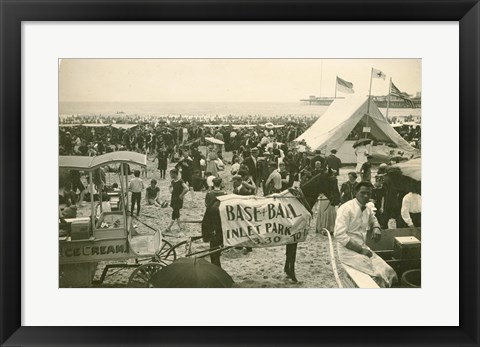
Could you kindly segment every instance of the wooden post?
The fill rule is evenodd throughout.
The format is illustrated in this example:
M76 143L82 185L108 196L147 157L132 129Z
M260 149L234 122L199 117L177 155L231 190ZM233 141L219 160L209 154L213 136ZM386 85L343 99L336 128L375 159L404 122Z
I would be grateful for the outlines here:
M95 229L96 231L95 222L95 213L96 215L94 199L93 184L93 178L92 171L89 171L89 175L90 191L91 213L92 227L92 231L94 238L95 236Z

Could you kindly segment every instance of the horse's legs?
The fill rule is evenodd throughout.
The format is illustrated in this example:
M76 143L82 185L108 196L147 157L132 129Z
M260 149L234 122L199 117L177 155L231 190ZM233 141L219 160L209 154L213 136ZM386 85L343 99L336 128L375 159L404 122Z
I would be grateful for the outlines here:
M295 272L295 263L296 259L297 243L293 243L295 244L290 244L286 245L286 260L284 270L286 272L287 276L291 278L294 282L295 282L299 281L296 279Z

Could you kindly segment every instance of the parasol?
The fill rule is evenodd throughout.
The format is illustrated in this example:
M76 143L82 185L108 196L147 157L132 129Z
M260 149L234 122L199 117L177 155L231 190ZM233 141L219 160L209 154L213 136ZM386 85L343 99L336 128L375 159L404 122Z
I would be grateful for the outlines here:
M205 140L211 143L215 144L219 144L223 145L224 143L224 142L215 138L211 137L205 137Z
M365 145L368 144L374 140L367 138L362 138L364 139L360 139L355 142L352 146L354 148L355 148L361 145Z
M153 275L150 282L155 288L231 288L234 282L228 273L218 266L211 263L202 258L180 258L162 269Z
M421 157L417 158L415 158L408 161L396 164L393 166L399 168L404 176L409 177L417 181L421 181Z

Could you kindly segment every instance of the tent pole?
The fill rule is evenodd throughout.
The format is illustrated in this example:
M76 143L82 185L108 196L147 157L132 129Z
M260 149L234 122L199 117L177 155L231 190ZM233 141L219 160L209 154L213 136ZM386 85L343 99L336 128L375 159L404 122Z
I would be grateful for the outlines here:
M387 108L386 113L386 118L388 122L388 117L390 101L391 87L392 82L392 78L390 77L389 87L388 94Z
M367 114L366 127L368 127L369 114L370 108L371 95L372 79L373 71L373 67L371 68L370 81L369 94L368 99L367 110ZM367 138L367 134L365 131L364 133L365 138Z
M335 89L335 100L337 97L337 88L338 80L338 76L336 76Z
M323 60L321 60L321 66L320 81L320 92L319 96L321 99L322 93L322 88L323 72Z

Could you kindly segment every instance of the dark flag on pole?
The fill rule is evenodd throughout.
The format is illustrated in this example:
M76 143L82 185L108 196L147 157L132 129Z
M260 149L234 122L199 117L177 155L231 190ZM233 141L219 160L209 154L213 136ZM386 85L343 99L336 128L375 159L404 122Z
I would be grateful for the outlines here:
M395 86L393 82L391 84L390 93L391 95L399 98L403 100L409 104L412 108L414 108L414 104L410 97L407 93L403 92L402 92Z
M336 78L337 80L337 87L338 91L345 93L349 93L350 94L354 93L353 87L353 83L347 81L342 79L337 76Z

